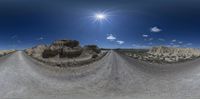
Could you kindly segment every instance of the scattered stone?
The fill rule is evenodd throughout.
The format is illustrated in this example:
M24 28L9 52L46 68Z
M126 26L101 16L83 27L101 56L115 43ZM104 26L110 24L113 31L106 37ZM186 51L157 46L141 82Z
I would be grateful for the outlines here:
M163 63L175 63L177 62L195 59L200 57L200 51L199 49L191 48L179 48L171 47L159 46L157 47L153 47L147 51L140 51L142 52L136 51L130 51L124 52L125 54L136 59L145 61L149 62L162 64Z

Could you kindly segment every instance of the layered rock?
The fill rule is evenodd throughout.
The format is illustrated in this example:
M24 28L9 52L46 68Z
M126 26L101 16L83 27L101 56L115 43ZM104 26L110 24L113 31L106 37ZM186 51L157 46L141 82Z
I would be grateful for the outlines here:
M17 50L0 50L0 56L2 56L15 52Z
M42 53L43 58L49 58L57 56L61 58L65 58L66 57L71 58L78 57L80 56L82 52L82 48L80 46L78 41L74 40L56 40L58 41L54 41L48 48L44 50L43 55Z
M87 45L83 47L80 46L78 41L74 40L58 40L56 41L55 41L51 44L49 46L45 45L41 45L25 50L27 54L33 57L37 60L44 63L54 66L62 67L71 66L77 66L87 64L98 60L102 58L107 53L100 53L101 51L99 47L95 45Z
M43 52L45 52L43 51L47 49L47 45L39 45L37 46L36 46L32 48L26 49L25 52L29 55L35 57L41 57Z

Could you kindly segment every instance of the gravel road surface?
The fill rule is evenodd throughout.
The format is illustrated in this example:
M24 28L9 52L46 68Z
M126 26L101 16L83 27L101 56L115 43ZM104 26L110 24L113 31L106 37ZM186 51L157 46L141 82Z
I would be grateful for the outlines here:
M200 99L200 59L195 60L188 62L176 64L162 65L156 65L139 62L136 60L123 55L121 55L113 51L109 51L105 57L98 61L88 65L79 67L69 68L57 68L45 65L46 64L39 63L34 60L21 51L18 51L10 55L6 56L0 58L0 95L1 99L80 99L136 99Z

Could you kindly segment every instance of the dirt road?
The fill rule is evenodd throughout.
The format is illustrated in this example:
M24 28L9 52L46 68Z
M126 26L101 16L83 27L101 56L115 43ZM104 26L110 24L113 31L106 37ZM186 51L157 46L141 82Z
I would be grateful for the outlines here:
M0 58L0 97L8 99L12 98L35 99L75 99L79 98L84 99L84 98L101 99L114 99L112 98L125 99L200 99L200 59L189 62L179 64L167 65L155 65L144 63L142 63L130 58L119 54L113 51L111 51L102 59L96 62L86 66L77 67L73 68L56 68L48 66L44 64L38 63L21 51L17 51L11 55Z

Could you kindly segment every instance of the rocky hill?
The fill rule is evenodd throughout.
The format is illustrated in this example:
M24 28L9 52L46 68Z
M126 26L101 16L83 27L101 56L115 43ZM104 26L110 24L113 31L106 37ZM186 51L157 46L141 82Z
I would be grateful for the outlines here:
M157 47L154 47L149 50L148 54L149 54L155 57L155 58L159 58L159 59L171 62L176 61L184 60L188 59L192 59L200 56L200 51L199 49L189 48L182 48L168 47L161 46Z
M17 50L0 50L0 56L2 56L15 52Z
M151 48L149 52L147 53L160 56L178 56L189 57L196 56L196 57L200 56L200 50L199 49L189 48L180 48L170 47L158 46L160 47L155 47Z
M134 52L128 51L130 52L125 52L125 54L134 58L145 61L149 62L158 63L173 63L183 61L195 59L200 57L200 51L199 49L191 48L179 48L171 47L159 46L157 47L153 47L146 52L140 52L140 53L133 51Z
M87 45L83 47L81 47L79 41L73 40L57 40L52 43L53 44L47 45L39 45L35 47L31 48L25 50L26 53L31 56L38 60L42 61L43 62L55 65L55 64L60 65L61 63L64 64L76 64L73 62L77 62L84 61L82 62L88 63L89 61L97 59L103 55L104 55L101 51L99 47L95 45ZM86 61L88 61L88 62L84 62Z

